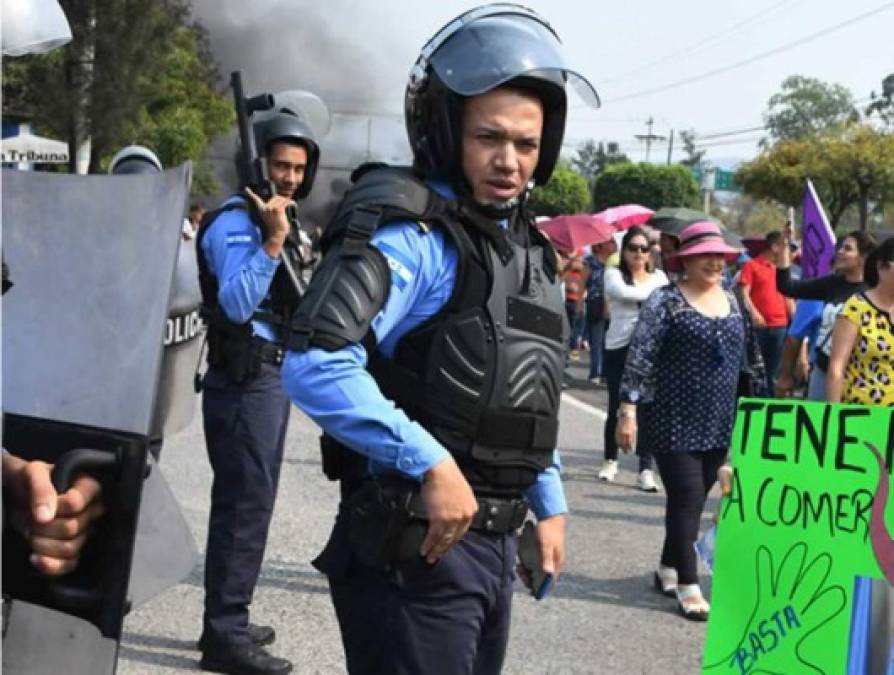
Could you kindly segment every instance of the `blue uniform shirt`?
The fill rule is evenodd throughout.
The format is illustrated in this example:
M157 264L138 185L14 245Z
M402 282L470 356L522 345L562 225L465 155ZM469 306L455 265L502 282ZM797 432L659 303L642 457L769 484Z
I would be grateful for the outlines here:
M356 344L331 352L316 348L303 352L289 352L282 367L284 387L291 400L327 432L343 444L368 457L372 475L395 471L420 481L425 472L446 458L449 453L432 435L383 396L376 383L366 369L367 353L362 346ZM400 338L438 312L450 298L455 284L458 253L452 242L437 228L426 232L414 222L388 224L374 234L371 243L383 253L391 269L391 284L387 302L372 321L380 353L391 358ZM526 496L536 516L541 518L566 512L567 507L559 474L559 456L554 452L554 464L541 473L536 483L528 489Z
M260 228L252 222L248 212L243 209L234 209L220 213L202 239L202 251L210 269L218 281L218 303L229 320L237 324L245 324L256 310L269 308L269 289L280 260L271 258L263 248ZM264 322L252 320L253 333L269 341L276 340L276 333L272 326ZM241 196L233 196L225 202L225 206L244 200Z

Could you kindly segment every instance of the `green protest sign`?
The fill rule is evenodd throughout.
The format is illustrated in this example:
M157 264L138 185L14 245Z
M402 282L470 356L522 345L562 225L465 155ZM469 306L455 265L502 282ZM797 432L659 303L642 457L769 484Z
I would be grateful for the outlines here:
M888 534L894 521L894 507L886 503L888 475L883 468L894 463L894 417L892 409L781 400L742 399L739 404L732 440L733 492L721 502L717 531L711 611L703 660L703 675L760 673L841 675L848 672L849 651L857 641L850 639L858 620L853 610L854 589L857 577L885 578L894 579L894 546ZM890 638L886 632L885 654L891 654ZM868 444L879 450L877 457Z

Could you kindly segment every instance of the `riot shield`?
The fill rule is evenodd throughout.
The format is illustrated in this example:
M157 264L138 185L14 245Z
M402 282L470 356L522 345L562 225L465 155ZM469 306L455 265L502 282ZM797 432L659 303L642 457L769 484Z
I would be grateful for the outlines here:
M198 397L195 387L195 374L199 365L204 338L204 329L199 314L201 299L198 281L198 268L196 244L194 240L180 242L170 301L169 311L163 337L164 348L155 409L150 434L153 440L160 446L160 439L188 427L194 416Z
M36 574L27 561L28 547L10 528L4 528L3 595L12 600L5 611L3 665L5 673L114 673L123 619L129 605L128 586L161 363L163 341L184 210L190 181L189 164L164 173L127 176L85 176L7 171L2 174L3 255L14 286L3 298L3 371L2 375L3 447L20 456L58 463L69 450L88 449L101 459L92 465L102 480L106 512L76 571L53 582Z

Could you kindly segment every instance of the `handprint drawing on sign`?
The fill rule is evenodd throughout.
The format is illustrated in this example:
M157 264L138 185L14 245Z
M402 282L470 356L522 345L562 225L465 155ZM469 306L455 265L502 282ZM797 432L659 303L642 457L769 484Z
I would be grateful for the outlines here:
M833 562L831 555L825 552L810 559L806 543L798 542L791 547L777 564L770 549L763 545L756 550L755 603L740 639L720 661L705 665L705 670L719 669L718 672L738 674L793 675L787 665L796 660L804 666L797 673L825 675L828 664L815 663L803 643L842 612L847 605L847 594L842 586L828 584Z

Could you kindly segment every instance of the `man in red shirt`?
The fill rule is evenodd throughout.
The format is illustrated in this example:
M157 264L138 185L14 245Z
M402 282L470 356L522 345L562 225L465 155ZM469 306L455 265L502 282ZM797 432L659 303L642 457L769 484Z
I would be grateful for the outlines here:
M785 245L782 233L778 231L770 231L765 238L765 248L759 255L746 263L742 269L739 283L742 288L742 297L746 308L750 315L766 367L769 387L769 391L774 391L776 372L779 366L784 344L789 316L788 305L783 295L776 288L776 262Z

